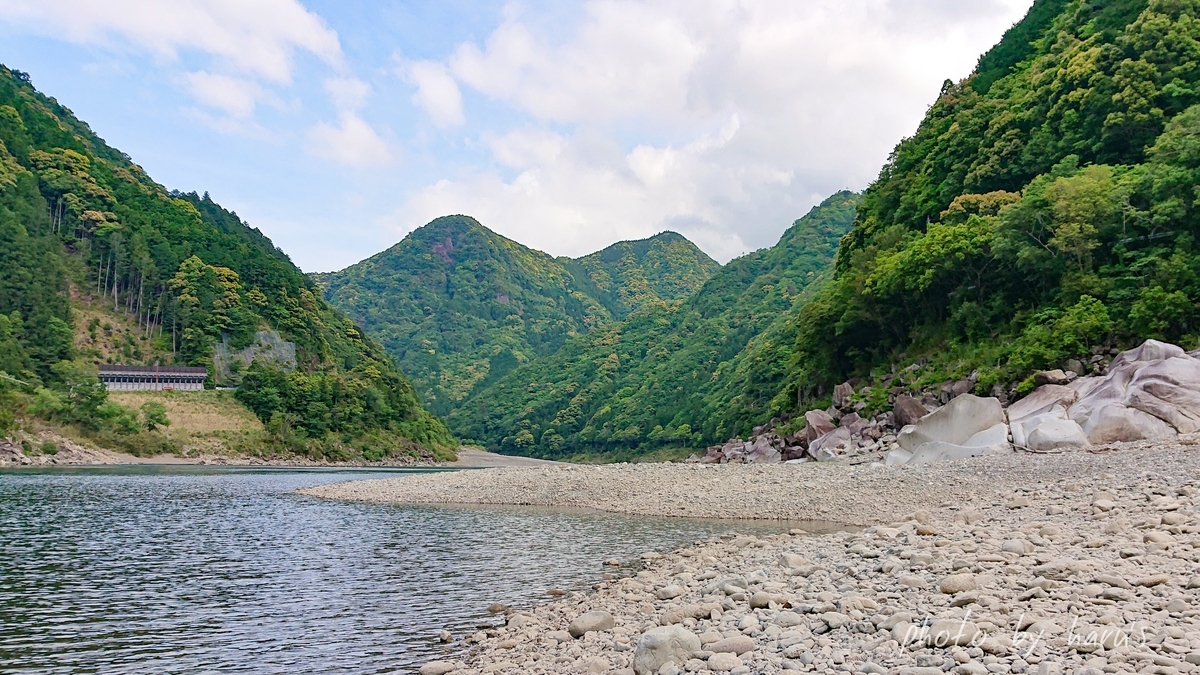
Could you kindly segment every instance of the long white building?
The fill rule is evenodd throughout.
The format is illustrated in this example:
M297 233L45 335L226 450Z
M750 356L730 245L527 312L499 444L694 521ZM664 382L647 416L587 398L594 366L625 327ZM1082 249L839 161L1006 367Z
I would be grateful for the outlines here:
M180 390L191 391L202 390L207 376L207 369L202 367L152 366L110 365L99 365L99 377L109 391L156 390Z

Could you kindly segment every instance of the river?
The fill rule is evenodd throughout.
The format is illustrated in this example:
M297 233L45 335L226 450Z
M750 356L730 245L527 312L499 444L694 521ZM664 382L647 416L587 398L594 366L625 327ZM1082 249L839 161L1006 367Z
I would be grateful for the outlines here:
M407 673L431 658L453 658L455 649L436 642L437 632L448 628L458 639L482 624L499 621L485 612L489 603L500 602L518 608L549 600L548 589L585 590L598 580L605 559L614 557L632 564L643 551L668 549L727 531L781 531L786 525L639 517L523 508L414 507L332 502L292 494L299 488L343 480L397 476L395 471L271 469L145 466L141 467L0 470L0 673Z

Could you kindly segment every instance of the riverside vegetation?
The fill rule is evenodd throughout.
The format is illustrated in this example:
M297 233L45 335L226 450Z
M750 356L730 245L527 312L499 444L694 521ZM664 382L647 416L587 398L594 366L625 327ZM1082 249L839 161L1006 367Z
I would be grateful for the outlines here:
M125 155L107 145L60 103L36 91L25 74L0 66L0 373L0 435L20 435L20 429L39 430L44 426L103 446L148 454L179 450L162 430L161 410L154 405L128 409L108 397L96 374L97 362L199 365L211 368L215 345L238 351L252 345L260 331L275 331L295 346L297 367L289 371L255 360L247 371L233 373L239 400L257 415L267 431L235 449L256 454L298 454L329 459L448 456L454 441L442 422L425 411L411 385L380 346L322 299L310 281L265 237L204 195L166 191Z

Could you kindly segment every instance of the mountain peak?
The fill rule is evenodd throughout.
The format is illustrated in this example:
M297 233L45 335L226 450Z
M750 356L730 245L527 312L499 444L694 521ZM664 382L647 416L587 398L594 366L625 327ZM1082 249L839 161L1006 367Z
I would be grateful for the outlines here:
M554 352L567 339L620 319L645 305L684 297L700 287L719 265L683 236L670 232L634 242L620 242L582 259L556 258L498 234L468 215L440 216L388 249L339 272L314 276L329 301L361 322L371 334L379 338L411 377L427 403L439 412L446 412L480 386L490 383L521 363Z

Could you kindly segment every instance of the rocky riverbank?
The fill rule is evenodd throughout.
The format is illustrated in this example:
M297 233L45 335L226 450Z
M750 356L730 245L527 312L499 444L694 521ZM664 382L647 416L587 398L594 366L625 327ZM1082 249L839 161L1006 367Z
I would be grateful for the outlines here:
M558 463L536 459L501 455L470 447L459 448L455 462L435 462L404 457L388 458L379 462L336 462L313 460L301 455L266 457L230 454L164 455L140 456L82 444L63 435L45 432L36 435L20 432L13 438L0 437L0 467L95 466L143 464L164 465L189 465L330 468L338 467L381 468L425 467L472 468L551 466Z
M502 468L483 471L441 473L334 484L306 489L302 493L317 497L380 503L518 505L581 508L640 515L743 519L815 520L863 526L892 521L917 508L931 508L948 501L968 502L1001 491L1068 478L1089 478L1121 465L1134 472L1146 458L1185 458L1200 445L1200 434L1192 434L1166 444L1145 442L1112 444L1063 454L1004 453L959 461L895 467L837 462L793 464L669 464L564 465Z
M453 639L445 660L429 664L422 673L778 673L791 671L926 675L1154 673L1164 675L1200 670L1200 470L1197 439L1189 436L1170 446L1126 446L1112 452L1038 456L998 455L935 465L877 468L813 464L782 466L575 467L567 469L507 469L345 484L308 490L309 494L389 501L516 503L561 503L628 512L837 519L871 525L860 531L821 535L729 536L669 552L646 552L635 575L622 579L615 566L599 568L595 593L573 593L544 606L507 613L505 624ZM651 476L644 483L632 480L637 471Z

